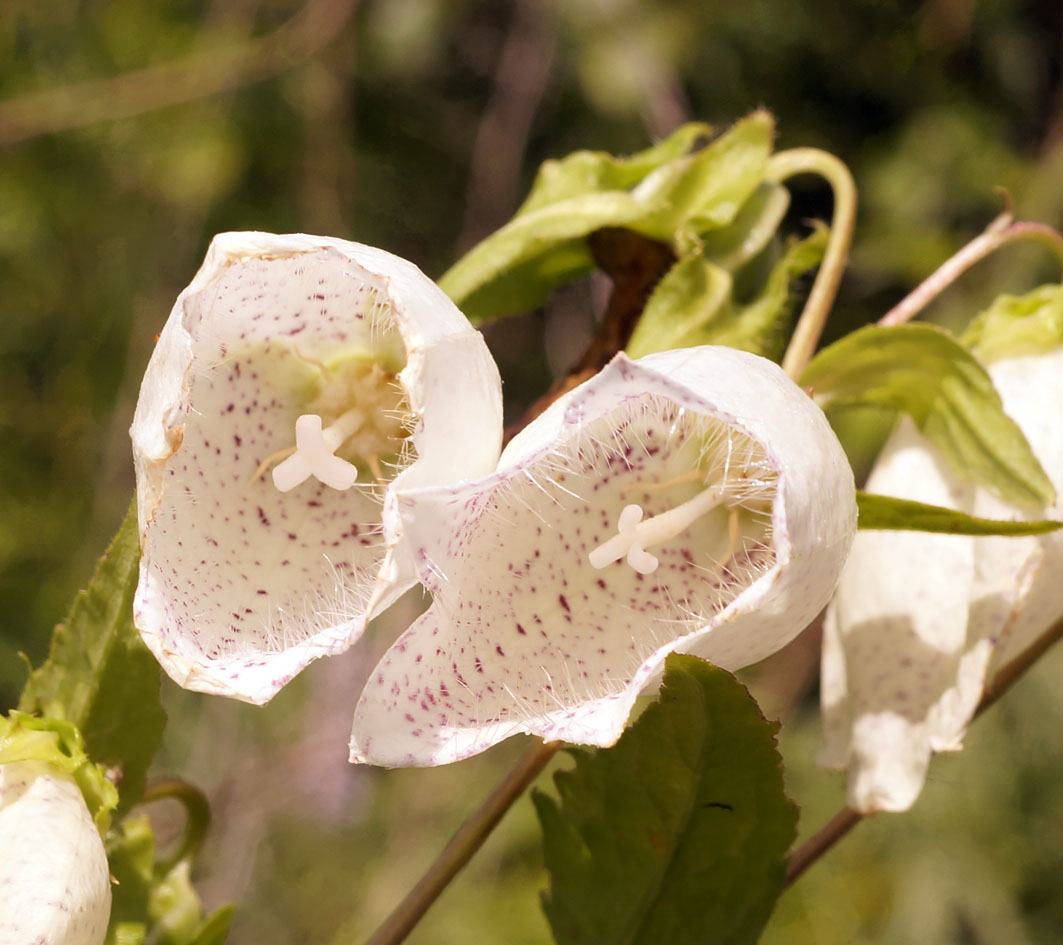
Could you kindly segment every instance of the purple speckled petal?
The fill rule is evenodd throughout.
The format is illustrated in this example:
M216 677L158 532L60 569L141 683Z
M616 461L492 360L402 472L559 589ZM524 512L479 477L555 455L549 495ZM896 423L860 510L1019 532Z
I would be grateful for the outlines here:
M368 621L417 580L411 559L404 549L391 490L403 484L426 486L482 475L494 467L501 444L501 394L497 371L480 336L439 289L411 264L378 249L320 237L233 233L215 237L201 271L176 302L146 372L131 432L136 463L142 551L141 573L134 606L136 624L169 675L188 688L264 703L314 658L343 651L361 635ZM294 445L296 420L336 395L337 411L358 407L358 437L391 424L383 442L402 444L375 464L384 480L365 470L354 487L341 492L311 478L285 493L275 487L267 467ZM347 370L366 371L368 389L392 391L386 408L363 402L336 378Z
M861 812L908 810L921 792L933 752L958 749L988 678L1063 615L1063 537L1059 532L1024 538L952 536L919 533L866 531L858 534L825 621L821 690L826 731L821 763L849 770L848 804ZM1003 519L1063 518L1063 428L1058 405L1063 399L1063 351L998 361L987 368L1011 417L1019 424L1058 492L1055 507L1041 511L1020 509L955 476L936 449L907 418L902 419L884 448L868 482L868 491L941 505L979 516Z
M39 943L51 945L102 945L106 934L111 904L111 887L106 852L80 790L72 777L36 760L0 764L0 942L16 945Z
M759 660L788 642L819 611L832 591L855 527L854 489L849 466L821 411L772 362L730 349L709 347L656 354L634 362L620 355L602 373L562 398L509 444L495 473L479 481L398 494L409 546L435 599L431 609L395 642L373 674L357 706L351 745L351 760L388 765L429 765L459 760L520 731L582 744L608 745L617 740L638 693L657 684L668 652L692 652L731 670ZM610 553L603 568L591 565L591 553L621 532L631 536L640 528L657 568L637 550L633 561ZM644 511L642 518L624 512L633 503Z

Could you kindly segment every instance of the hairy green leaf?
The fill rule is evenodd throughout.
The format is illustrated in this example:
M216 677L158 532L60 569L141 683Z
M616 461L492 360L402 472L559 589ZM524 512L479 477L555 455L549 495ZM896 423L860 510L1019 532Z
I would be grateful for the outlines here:
M668 137L656 145L628 157L615 157L605 152L583 150L575 152L563 158L547 160L541 165L531 190L516 215L520 216L545 206L585 194L630 189L655 169L685 155L693 149L700 140L707 139L712 135L712 127L703 123L688 123L681 126Z
M826 409L861 404L891 407L908 413L928 438L939 447L958 475L976 481L1012 503L1041 508L1054 502L1054 489L1019 427L1004 412L1000 398L985 370L961 344L939 328L924 323L888 327L868 326L848 335L817 354L800 378L801 384L813 388L816 401Z
M518 266L525 269L519 284L529 298L541 299L555 284L549 275L560 273L556 278L570 278L580 272L573 265L557 265L551 256L560 249L568 259L572 254L571 248L565 245L602 227L627 225L645 212L637 200L625 191L582 195L548 205L516 217L471 250L440 278L439 285L474 322L504 315L520 310L523 304L521 297L512 291L503 296L513 308L496 311L472 308L468 303L474 293L483 292L490 283ZM587 250L585 258L588 270L593 263Z
M544 834L544 856L552 881L543 903L558 945L705 945L738 945L755 942L783 885L787 850L795 835L796 812L783 793L781 762L774 741L778 725L766 722L748 692L729 674L691 656L670 655L659 701L647 709L612 749L595 751L574 750L575 768L554 775L560 801L537 791L534 798Z
M144 645L132 623L132 601L137 581L139 544L135 509L131 509L86 589L78 593L65 622L55 628L47 661L31 674L21 698L19 709L69 721L80 729L87 752L93 761L119 771L119 813L126 811L141 796L148 767L159 745L166 720L160 701L160 672L157 662Z
M908 530L980 536L1024 536L1042 534L1063 528L1063 521L996 520L972 516L948 508L858 490L856 494L859 515L858 528L870 530Z
M720 243L720 253L740 256L765 239L764 226L778 216L779 195L761 189L764 167L771 150L774 128L770 115L757 111L698 152L688 153L709 129L697 124L684 126L662 144L627 159L583 151L544 166L528 199L511 221L476 246L440 278L439 284L474 323L505 316L541 305L553 288L591 270L593 262L585 237L604 227L625 227L690 253L709 232L735 223L747 201L758 195L749 215L741 217L740 232Z
M1041 286L1022 296L1001 295L983 312L973 320L963 338L964 342L983 363L1003 357L1040 353L1063 345L1063 284L1050 284Z
M663 277L649 298L627 348L627 353L635 358L657 351L708 344L726 345L769 357L778 356L785 338L792 306L794 281L821 261L829 233L826 227L820 226L806 239L793 242L772 269L760 293L747 305L735 306L732 299L733 279L727 270L696 253L681 260Z
M772 182L762 181L743 205L730 225L704 234L700 241L701 254L709 261L732 272L738 269L765 249L775 236L790 204L790 195L786 187Z
M701 151L662 166L644 179L633 192L648 212L631 223L631 228L645 235L672 244L682 254L697 245L699 235L732 224L743 205L761 183L774 138L774 122L767 111L758 111L740 121L727 132Z

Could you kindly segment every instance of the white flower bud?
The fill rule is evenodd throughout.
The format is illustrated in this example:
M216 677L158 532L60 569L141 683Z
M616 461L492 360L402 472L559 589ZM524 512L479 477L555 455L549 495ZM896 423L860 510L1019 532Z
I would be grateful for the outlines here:
M0 941L5 945L102 945L110 916L111 890L107 859L101 839L74 778L43 762L23 761L0 765Z

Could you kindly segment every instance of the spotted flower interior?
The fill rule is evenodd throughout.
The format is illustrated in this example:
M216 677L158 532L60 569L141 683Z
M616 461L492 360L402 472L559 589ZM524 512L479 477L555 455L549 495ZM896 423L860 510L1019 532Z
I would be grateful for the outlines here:
M379 578L391 545L382 518L387 485L416 461L424 411L413 409L428 370L423 334L413 329L392 280L329 246L299 246L299 251L230 254L185 291L159 342L157 363L150 366L133 430L142 531L142 568L135 608L138 627L172 676L187 686L263 702L311 659L347 647L377 608L404 588L391 586L383 597ZM497 374L478 336L440 292L409 264L372 250L429 286L430 303L448 308L436 320L453 319L457 334L480 349L497 386ZM497 451L469 449L464 455L473 473L489 468ZM498 433L489 422L485 439L497 449ZM166 449L151 443L164 429ZM167 400L150 390L151 384L166 390ZM461 380L451 392L460 406Z
M448 618L461 631L475 630L478 612L491 611L494 649L516 658L495 664L486 693L500 695L497 705L482 695L475 707L465 699L461 685L465 678L485 671L477 648L463 647L451 654L455 707L504 724L515 708L506 699L508 692L523 691L524 712L545 713L615 694L656 649L707 623L773 565L771 506L778 478L761 445L741 431L654 394L632 399L611 415L593 421L484 496L475 517L455 537L463 564L451 576L460 585L474 578L468 571L508 548L505 582L485 583L474 598L462 596ZM537 686L527 687L529 667L539 674ZM632 558L631 547L646 557Z
M599 746L615 742L637 693L658 679L667 652L695 652L730 670L764 657L792 637L827 599L855 520L849 468L819 409L770 362L725 349L694 349L631 362L622 356L525 430L506 448L496 474L477 483L403 496L404 517L434 604L390 649L365 688L355 716L351 759L384 764L435 764L466 757L518 731ZM837 493L815 526L803 506L819 471L822 486ZM801 451L789 470L777 455L794 458L789 442L771 442L772 424ZM802 454L816 470L802 468ZM784 566L794 579L779 579Z

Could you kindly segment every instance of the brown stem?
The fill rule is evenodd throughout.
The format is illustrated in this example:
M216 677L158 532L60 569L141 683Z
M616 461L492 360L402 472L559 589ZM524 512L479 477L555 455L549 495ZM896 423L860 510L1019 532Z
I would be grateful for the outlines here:
M977 718L1000 699L1053 645L1063 638L1063 619L1060 619L1017 657L1000 669L986 687L972 718ZM853 829L867 815L844 806L827 824L807 840L791 854L785 884L788 888L812 865Z
M519 422L505 432L507 440L545 410L554 401L600 371L611 358L626 347L649 296L655 286L677 260L673 250L667 245L626 229L611 227L599 229L589 235L588 243L597 264L612 280L613 288L599 328L580 360L565 376L558 378L546 393L529 407Z
M1010 209L1006 209L988 226L984 232L959 250L877 322L881 326L894 326L906 323L924 309L928 304L971 267L1008 243L1019 240L1032 239L1048 244L1063 260L1063 234L1048 225L1034 222L1013 223Z
M478 850L512 804L538 776L563 743L555 741L535 744L525 752L481 806L461 826L421 879L368 940L366 945L395 945L402 942L450 882Z

